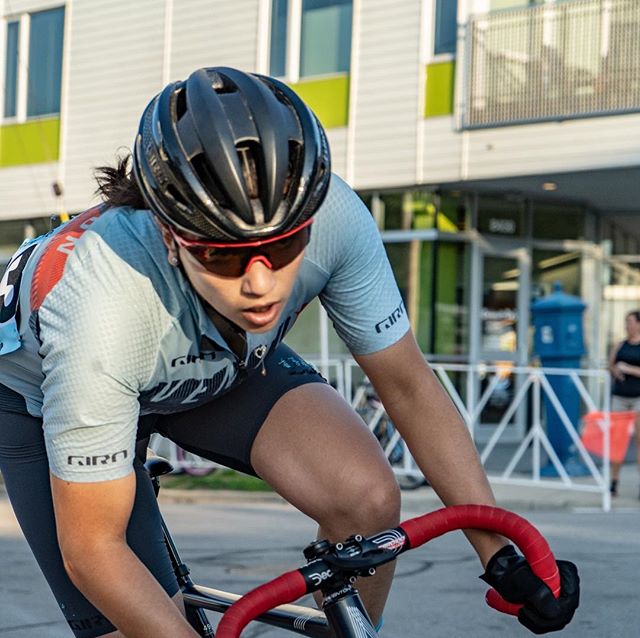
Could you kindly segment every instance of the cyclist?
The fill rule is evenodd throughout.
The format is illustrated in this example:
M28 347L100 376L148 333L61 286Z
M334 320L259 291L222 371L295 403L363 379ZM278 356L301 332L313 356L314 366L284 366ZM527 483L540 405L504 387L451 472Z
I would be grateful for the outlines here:
M375 223L354 192L330 170L330 152L321 124L291 89L275 79L223 67L197 70L184 81L171 83L148 104L141 119L129 171L127 158L97 172L103 202L46 236L24 244L10 263L2 284L0 372L0 463L13 510L75 636L184 637L196 635L183 618L180 596L162 543L156 501L135 449L155 430L187 450L264 479L285 498L319 523L320 535L336 540L356 531L367 534L398 524L400 501L397 483L375 438L335 390L281 341L305 305L318 295L340 334L373 384L424 473L445 504L495 502L469 434L417 347ZM527 604L520 620L537 632L562 628L578 605L578 575L573 564L560 562L564 593L558 602L502 537L469 530L468 537L486 568L484 577L508 599ZM374 622L379 623L392 576L390 566L359 586Z

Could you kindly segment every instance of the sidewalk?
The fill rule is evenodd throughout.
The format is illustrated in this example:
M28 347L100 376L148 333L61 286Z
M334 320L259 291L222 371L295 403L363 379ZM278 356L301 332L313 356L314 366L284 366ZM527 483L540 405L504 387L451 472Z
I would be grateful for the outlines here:
M507 485L494 483L492 485L498 506L506 509L551 511L559 510L602 509L602 494L536 486ZM248 503L252 502L284 504L284 499L272 492L263 492L197 489L193 490L173 489L162 489L160 493L159 502L176 503L220 503ZM622 468L618 496L612 499L612 510L640 510L640 475L635 463L627 463ZM430 487L422 487L415 490L402 491L403 508L413 511L429 511L442 507L442 503ZM4 485L0 474L0 498L7 497Z
M597 510L602 508L602 498L601 494L535 486L519 486L499 484L492 484L498 506L506 509L519 510L540 510L540 511L593 509ZM241 503L260 502L285 503L284 499L272 492L252 492L213 490L193 490L165 489L160 491L160 501L170 503L183 502L187 503L202 502L211 502ZM622 467L618 497L612 499L612 510L634 509L640 511L640 501L638 497L640 489L640 476L634 463L628 463ZM412 512L435 510L443 505L433 490L427 486L414 490L402 492L403 508Z

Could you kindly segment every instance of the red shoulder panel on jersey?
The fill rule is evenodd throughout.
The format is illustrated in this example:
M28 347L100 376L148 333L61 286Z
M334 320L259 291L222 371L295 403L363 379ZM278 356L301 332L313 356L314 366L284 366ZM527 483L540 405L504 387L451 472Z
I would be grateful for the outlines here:
M35 269L32 280L30 300L32 311L38 310L48 294L61 278L67 258L73 250L77 241L98 217L108 208L104 203L79 214L61 228L47 243Z

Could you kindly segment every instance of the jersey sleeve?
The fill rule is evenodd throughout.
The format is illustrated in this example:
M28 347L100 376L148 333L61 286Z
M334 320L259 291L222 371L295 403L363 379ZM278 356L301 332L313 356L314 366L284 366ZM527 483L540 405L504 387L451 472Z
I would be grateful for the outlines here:
M327 239L324 251L331 256L325 260L329 268L329 278L319 297L338 334L353 354L369 354L383 349L397 342L410 328L404 304L396 282L378 229L369 211L351 188L338 177L333 176L330 191L323 205L325 212L318 220L323 227L318 229Z
M123 477L130 473L134 459L139 406L138 399L139 389L150 375L154 360L157 325L161 322L149 315L154 304L147 304L150 281L128 266L105 245L91 247L90 255L72 253L67 262L64 275L50 292L38 310L40 353L43 359L43 412L45 441L51 472L61 479L76 482L104 481Z

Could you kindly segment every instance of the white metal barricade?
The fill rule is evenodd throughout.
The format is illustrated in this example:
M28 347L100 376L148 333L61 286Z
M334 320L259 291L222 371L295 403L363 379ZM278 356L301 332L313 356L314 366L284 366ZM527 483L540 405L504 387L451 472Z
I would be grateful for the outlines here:
M486 465L492 453L496 451L518 411L524 411L526 418L526 432L514 452L504 458L504 467L497 471L493 468L488 472L490 480L496 483L590 492L600 495L603 509L607 512L611 506L609 487L610 475L609 459L610 439L609 424L610 398L610 377L606 370L569 369L513 366L508 371L512 378L518 380L514 385L515 390L503 407L501 419L490 426L491 434L486 441L478 444L481 462ZM456 406L474 439L478 443L477 430L488 427L481 422L483 412L496 392L505 371L505 365L432 364L433 369ZM558 375L566 377L579 397L583 413L604 412L603 443L603 460L597 464L584 446L560 399L552 386L550 378ZM572 476L560 459L550 442L545 428L544 405L545 400L552 405L571 440L573 457L579 462L584 470L584 476ZM354 406L358 404L368 383L353 359L347 359L344 363L345 396ZM371 412L368 424L372 431L385 413L381 410ZM422 475L413 461L395 473ZM548 465L554 469L558 478L542 476L542 464L545 457ZM517 467L530 449L530 467L525 471ZM451 375L466 375L466 382L455 384ZM482 378L485 387L480 393L477 389ZM386 445L385 452L389 455L394 446ZM353 383L357 373L362 378Z

